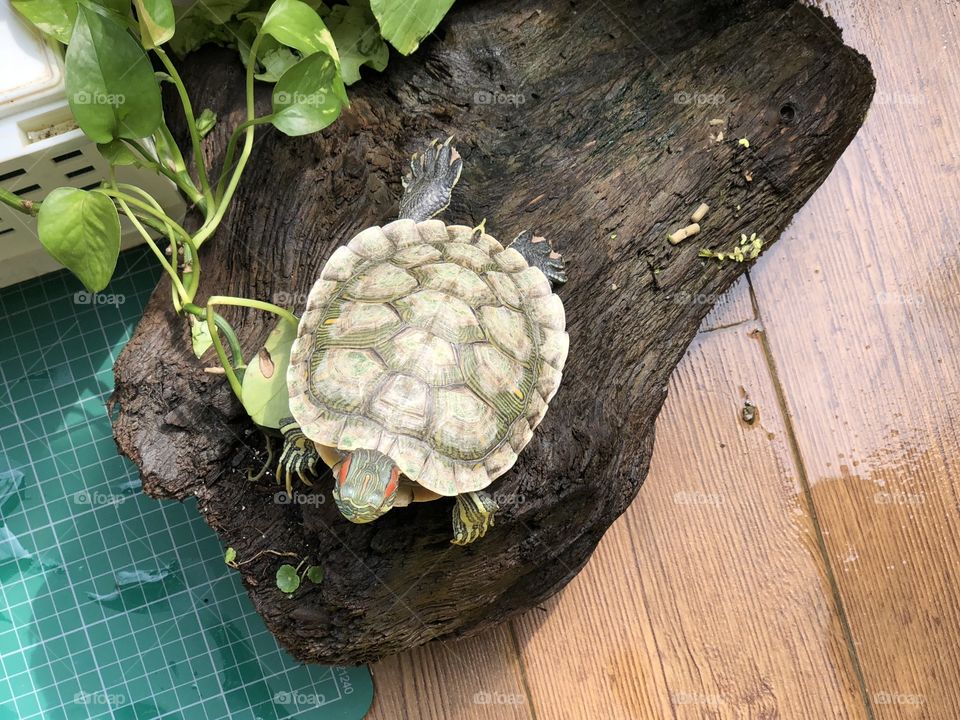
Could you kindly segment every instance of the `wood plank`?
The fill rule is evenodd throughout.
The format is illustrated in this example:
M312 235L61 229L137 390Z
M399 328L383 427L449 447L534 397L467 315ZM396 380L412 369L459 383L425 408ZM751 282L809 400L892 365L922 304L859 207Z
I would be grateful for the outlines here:
M541 614L533 610L515 621L537 720L556 718L726 718L759 717L808 718L865 718L864 706L817 546L815 529L806 507L777 399L754 323L700 335L672 377L668 401L658 420L656 448L648 481L627 513L610 529L587 568ZM760 413L752 425L742 421L741 411L748 396Z
M960 301L960 250L957 246L960 150L960 99L956 90L960 81L960 8L944 0L927 0L908 5L829 2L829 7L845 29L845 37L871 57L878 80L877 98L865 125L833 175L798 217L790 231L750 273L802 457L876 718L954 719L960 716L960 603L960 525L957 512L960 493Z
M754 319L755 315L748 281L746 276L741 276L729 290L718 298L709 295L684 298L683 300L699 303L715 303L703 321L700 327L701 332L727 327Z
M476 637L459 641L434 642L409 652L387 658L371 666L375 687L375 699L367 720L526 720L533 717L524 685L515 644L508 625L503 625Z

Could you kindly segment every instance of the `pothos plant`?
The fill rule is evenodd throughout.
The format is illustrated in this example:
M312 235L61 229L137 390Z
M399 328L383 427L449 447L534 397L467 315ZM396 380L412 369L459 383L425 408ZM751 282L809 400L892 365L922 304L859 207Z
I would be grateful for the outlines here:
M28 201L0 187L0 202L36 218L37 233L43 248L74 273L91 293L103 290L113 275L119 254L122 216L142 238L170 279L172 308L190 321L193 350L199 358L212 345L233 390L257 425L272 430L288 412L283 370L299 319L288 309L258 299L213 295L202 306L196 300L201 278L200 248L213 236L225 216L249 160L257 127L270 124L290 137L314 133L334 122L348 102L345 86L359 80L361 65L383 71L389 58L388 42L402 54L412 53L443 17L454 0L354 0L330 6L316 0L211 0L182 4L177 0L11 0L14 7L43 33L64 45L66 96L77 125L96 145L110 166L110 177L94 190L58 187L40 201ZM180 56L208 42L235 47L246 66L246 118L233 129L226 147L220 178L211 178L203 161L201 141L218 120L208 108L198 114L168 50ZM115 168L128 165L154 171L171 180L203 218L198 229L191 233L169 215L151 194L139 186L117 181ZM243 306L275 314L279 320L263 349L248 366L235 330L216 310L224 305ZM172 84L184 117L192 152L188 163L165 121L160 84ZM256 115L253 90L257 81L274 83L270 113ZM291 593L293 575L300 579L299 567L283 566L277 586ZM310 579L322 574L308 566Z

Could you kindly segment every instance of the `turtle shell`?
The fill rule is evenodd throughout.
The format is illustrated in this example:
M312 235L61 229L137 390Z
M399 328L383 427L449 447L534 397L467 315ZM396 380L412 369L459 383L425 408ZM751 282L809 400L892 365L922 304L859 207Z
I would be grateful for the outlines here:
M343 450L376 449L390 457L406 477L437 493L447 496L482 489L511 468L545 413L559 385L568 347L563 306L542 271L528 264L521 254L476 229L430 220L419 223L406 219L362 231L332 255L310 293L292 350L288 376L291 412L305 434L317 443Z

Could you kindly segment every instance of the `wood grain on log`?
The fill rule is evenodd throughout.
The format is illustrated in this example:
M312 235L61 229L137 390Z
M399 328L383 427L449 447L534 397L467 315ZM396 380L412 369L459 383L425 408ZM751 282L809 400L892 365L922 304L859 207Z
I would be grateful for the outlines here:
M191 353L184 322L169 309L169 286L162 282L116 368L116 442L140 467L146 491L157 498L198 498L200 510L242 561L265 549L308 555L327 570L323 585L303 587L291 601L274 587L277 558L265 555L241 568L252 601L281 642L301 661L360 663L435 639L474 633L536 604L563 587L586 562L603 533L635 497L649 467L654 421L664 399L669 376L714 300L741 274L747 265L698 258L700 247L730 251L744 232L772 243L829 172L860 126L874 88L868 61L842 44L837 27L816 11L788 1L559 2L518 3L500 0L459 6L413 59L394 59L388 71L353 87L352 105L338 122L317 136L294 139L263 129L231 215L203 255L203 292L272 299L297 311L331 251L359 230L395 217L404 161L427 139L452 133L466 164L446 220L471 225L486 217L488 230L505 242L528 226L551 238L567 260L570 281L562 290L572 347L563 384L540 428L514 468L490 488L502 501L496 527L484 540L463 549L450 544L450 500L397 509L370 525L354 525L341 518L330 497L330 477L318 481L313 504L280 503L270 482L246 483L245 468L259 464L262 443L221 377L206 374ZM184 69L192 94L219 113L222 123L207 141L211 157L219 155L243 108L240 69L231 53L205 50L187 60ZM261 343L270 319L243 312L228 314L249 350ZM676 246L666 240L702 201L712 206L699 235Z

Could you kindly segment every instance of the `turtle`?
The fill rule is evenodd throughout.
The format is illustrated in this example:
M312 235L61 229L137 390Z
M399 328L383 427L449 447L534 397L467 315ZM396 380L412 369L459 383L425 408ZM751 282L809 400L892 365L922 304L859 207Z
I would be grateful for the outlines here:
M559 387L569 345L563 303L555 291L566 279L564 260L547 240L525 229L506 248L486 231L485 220L477 227L449 224L435 217L447 208L464 163L448 137L412 156L396 221L364 229L332 254L312 288L293 341L286 378L290 415L279 422L284 441L278 469L290 492L291 478L315 476L321 460L333 469L335 502L343 517L356 523L369 523L395 507L453 496L453 544L466 545L484 536L492 525L499 505L485 489L514 465Z

